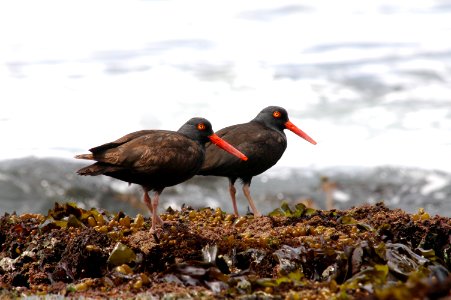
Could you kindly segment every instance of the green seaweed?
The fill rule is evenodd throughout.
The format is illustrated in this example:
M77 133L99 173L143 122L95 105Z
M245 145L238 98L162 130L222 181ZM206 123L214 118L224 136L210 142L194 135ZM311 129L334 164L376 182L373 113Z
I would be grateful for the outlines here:
M307 208L304 204L300 203L296 204L293 210L285 200L280 207L281 208L277 208L268 214L270 215L268 216L283 216L293 218L298 218L304 216L310 217L318 213L316 210L312 208Z
M107 261L110 264L114 266L118 266L124 264L130 263L136 259L136 255L132 249L125 245L120 242L118 242L113 249L110 254Z

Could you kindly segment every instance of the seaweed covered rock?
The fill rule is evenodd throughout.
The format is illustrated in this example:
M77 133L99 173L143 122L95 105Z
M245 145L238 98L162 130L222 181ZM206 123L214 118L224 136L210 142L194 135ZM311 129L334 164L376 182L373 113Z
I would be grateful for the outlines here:
M221 210L207 208L196 210L184 206L180 211L169 210L160 217L167 223L154 235L149 234L150 222L141 215L133 217L120 212L114 213L96 209L84 210L73 204L56 204L46 216L35 214L5 214L0 220L0 296L56 294L73 297L158 297L163 296L175 298L308 299L437 299L451 297L451 218L437 216L431 217L422 208L415 214L408 214L400 210L390 210L381 203L357 207L342 211L328 211L308 209L301 204L291 207L285 204L267 216L256 218L249 216L236 217Z

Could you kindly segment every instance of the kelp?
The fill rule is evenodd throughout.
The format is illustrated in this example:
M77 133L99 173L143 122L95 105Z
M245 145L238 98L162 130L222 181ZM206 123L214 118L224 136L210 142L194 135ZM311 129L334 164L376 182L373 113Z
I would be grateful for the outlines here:
M280 208L276 208L276 209L269 213L269 216L283 216L287 217L298 218L303 216L310 217L316 214L317 212L315 209L311 208L307 208L303 203L299 203L294 206L294 209L290 207L288 203L287 202L283 202Z
M170 209L160 217L167 223L154 234L149 233L150 220L139 214L133 217L120 212L112 213L98 209L83 209L72 203L58 204L45 216L33 214L3 216L0 220L0 283L3 288L13 293L18 290L26 294L61 294L70 296L105 295L113 296L119 292L127 297L134 297L140 293L155 296L169 295L168 298L189 297L259 299L350 299L368 297L380 299L434 298L450 296L451 282L450 246L451 222L449 218L431 217L422 209L416 214L410 215L398 210L389 210L381 204L354 208L344 211L327 211L310 209L301 204L291 206L285 203L268 216L257 218L250 216L236 217L219 209L183 207L180 211Z
M107 261L110 265L117 266L129 263L136 260L136 255L132 249L125 245L120 242L117 242L110 254Z

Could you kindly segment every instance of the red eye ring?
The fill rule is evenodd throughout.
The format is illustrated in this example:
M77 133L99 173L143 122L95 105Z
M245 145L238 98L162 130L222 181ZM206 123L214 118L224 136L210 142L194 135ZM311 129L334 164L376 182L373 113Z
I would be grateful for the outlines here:
M274 111L273 113L273 117L278 118L282 117L281 116L281 113L278 111Z
M197 129L202 131L206 129L206 127L204 123L200 123L198 124L197 125Z

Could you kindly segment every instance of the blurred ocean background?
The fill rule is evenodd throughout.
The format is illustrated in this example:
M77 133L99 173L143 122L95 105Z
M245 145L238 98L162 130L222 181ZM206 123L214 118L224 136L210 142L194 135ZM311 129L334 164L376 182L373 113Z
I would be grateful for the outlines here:
M148 214L141 204L141 189L106 177L81 178L73 172L85 163L73 159L74 155L133 131L152 128L176 130L190 117L199 116L209 118L215 130L233 124L247 122L267 105L280 105L288 110L291 121L315 139L319 143L315 147L287 131L288 149L276 166L254 179L251 188L258 207L266 213L279 206L282 200L292 203L311 198L317 207L325 208L321 179L328 177L336 186L333 193L338 208L384 200L388 206L414 212L422 206L431 214L451 215L451 1L427 0L323 1L253 0L249 1L173 0L164 1L106 0L92 1L18 0L0 2L0 212L45 212L57 201L76 201L85 207L98 206L109 210ZM164 191L160 207L180 207L183 203L197 207L208 205L232 211L225 178L196 177L188 182ZM242 214L247 211L247 202L238 187L238 200Z

